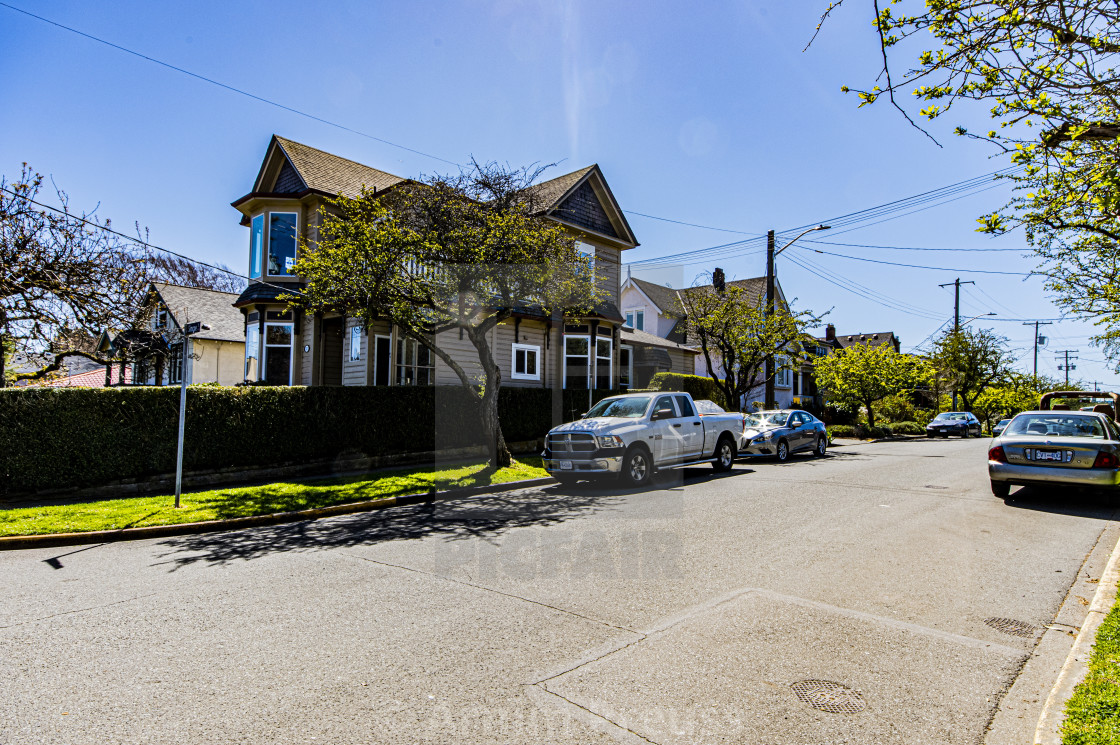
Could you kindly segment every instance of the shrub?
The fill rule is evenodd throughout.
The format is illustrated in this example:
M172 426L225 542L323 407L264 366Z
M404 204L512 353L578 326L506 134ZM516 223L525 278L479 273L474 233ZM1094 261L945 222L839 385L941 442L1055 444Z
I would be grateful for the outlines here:
M854 425L840 424L827 426L827 430L831 437L850 438L856 437Z
M726 409L730 409L722 391L710 377L662 372L654 375L649 384L650 390L663 391L676 391L687 392L696 400L710 399L720 406Z
M468 392L460 387L229 387L191 386L188 395L184 464L189 469L262 466L305 462L346 455L382 456L481 445L477 405ZM0 494L50 488L96 485L122 479L142 478L175 470L179 388L170 387L132 387L124 388L29 388L0 390ZM552 390L508 387L499 392L499 404L504 436L511 442L540 439L552 425ZM563 418L571 419L586 409L586 391L564 391ZM594 391L596 399L612 392Z
M895 435L925 435L925 430L924 426L920 425L916 422L910 421L900 422L889 425L891 432Z

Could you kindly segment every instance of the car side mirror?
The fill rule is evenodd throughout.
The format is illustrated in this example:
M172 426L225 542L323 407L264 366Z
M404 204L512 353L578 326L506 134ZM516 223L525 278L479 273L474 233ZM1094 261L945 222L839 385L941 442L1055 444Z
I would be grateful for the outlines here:
M583 419L587 417L588 412L581 412L579 416L580 419Z
M673 410L668 408L663 408L655 411L651 418L651 421L655 421L663 419L670 418L673 416Z

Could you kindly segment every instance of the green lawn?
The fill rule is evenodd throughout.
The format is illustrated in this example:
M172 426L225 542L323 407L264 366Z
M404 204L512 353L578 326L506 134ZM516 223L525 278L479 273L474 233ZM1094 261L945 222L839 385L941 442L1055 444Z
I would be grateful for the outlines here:
M1120 745L1120 601L1112 609L1099 627L1086 679L1075 690L1073 695L1066 705L1066 719L1062 726L1063 745Z
M101 530L195 522L261 515L323 507L427 491L431 487L443 489L547 477L538 457L527 457L486 477L483 464L466 465L434 471L420 468L392 470L361 477L275 483L260 486L210 490L183 494L180 509L174 509L174 495L118 499L51 506L0 510L0 535L30 535Z

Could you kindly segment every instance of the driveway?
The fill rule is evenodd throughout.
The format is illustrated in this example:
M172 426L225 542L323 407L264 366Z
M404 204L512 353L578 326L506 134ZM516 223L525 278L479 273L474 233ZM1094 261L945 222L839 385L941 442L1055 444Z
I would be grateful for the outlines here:
M1007 691L1064 600L1091 550L1116 543L1113 507L1101 499L1021 492L1006 504L988 492L983 440L872 443L836 449L825 459L796 456L787 464L747 461L725 476L704 468L672 473L656 488L641 493L558 487L224 534L0 554L0 743L413 743L644 742L667 743L976 743L983 740ZM1033 704L1016 702L1026 723Z

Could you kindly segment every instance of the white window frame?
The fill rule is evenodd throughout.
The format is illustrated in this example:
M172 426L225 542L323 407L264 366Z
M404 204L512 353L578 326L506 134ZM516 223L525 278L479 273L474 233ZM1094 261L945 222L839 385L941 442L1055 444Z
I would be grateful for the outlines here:
M789 358L780 356L775 358L775 365L777 369L775 377L775 386L783 388L792 388L792 369L788 366L790 363Z
M592 381L594 389L598 389L599 367L599 361L603 359L607 360L608 374L608 384L607 389L612 389L614 380L613 377L613 362L614 346L612 336L596 336L595 348L593 358L595 363L592 372ZM606 357L600 357L598 353L598 342L606 342L608 346L608 353Z
M172 385L181 384L186 366L186 357L185 353L186 341L185 340L178 342L172 344L167 358L167 384ZM176 371L175 356L177 352L179 356L178 367Z
M397 337L398 350L391 366L392 374L391 385L428 386L435 386L436 356L432 351L416 340L402 335ZM404 359L408 359L408 348L409 344L415 345L415 352L412 363L402 364L400 351L404 351ZM400 373L402 369L412 369L413 382L402 382ZM424 384L418 382L418 371L422 369L429 370L429 382ZM430 365L421 365L417 362L422 349L429 355Z
M387 379L385 385L390 386L394 384L395 370L393 355L394 344L392 335L379 334L375 334L373 338L373 345L368 358L373 366L373 377L374 385L377 385L376 378L377 368L380 361L377 356L378 344L378 340L384 339L389 341L388 363Z
M588 351L585 357L586 383L588 389L592 389L594 380L591 377L592 370L591 366L592 352L591 335L583 334L565 334L563 337L563 388L568 388L568 366L567 361L569 357L574 357L577 355L569 355L567 349L568 340L582 339L588 343Z
M295 254L293 258L297 261L299 255L300 215L299 211L283 210L270 211L266 212L268 216L265 222L265 232L264 249L262 253L262 273L269 278L291 278L297 276L293 273L285 274L272 274L268 272L271 252L271 227L272 215L293 215L295 219L294 239L295 243Z
M361 361L361 345L362 329L360 324L356 324L351 326L349 342L350 347L349 352L349 361Z
M590 258L590 266L593 271L596 266L597 247L593 244L581 240L577 240L575 246L577 251L583 255Z
M635 328L634 323L635 315L634 311L625 311L624 313L625 319L624 326L631 329Z
M619 344L620 362L620 388L621 386L621 372L623 368L621 361L621 356L623 351L628 352L629 359L625 367L627 374L627 390L634 387L633 371L634 355L633 345Z
M262 213L255 215L250 219L250 244L249 279L258 279L262 277L265 252L265 245L266 241L265 232L265 226L268 221L266 213ZM258 219L261 221L260 240L260 244L257 248L258 252L255 263L253 259L254 224Z
M257 322L252 322L246 329L246 336L245 353L243 365L244 373L244 379L247 381L259 381L261 378L261 361L262 341ZM254 356L250 357L249 337L255 334L256 338L256 347ZM250 359L255 359L256 363L256 376L252 378L249 377L249 365Z
M539 381L541 378L540 372L541 362L541 347L538 345L533 345L518 343L513 343L511 350L511 368L510 377L514 380L524 380ZM526 373L518 373L516 367L517 351L522 351L527 353L532 352L534 356L534 371L532 374Z
M291 327L291 341L289 344L289 376L287 385L291 386L293 377L295 370L295 357L294 352L296 345L295 327L293 321L274 321L265 323L264 333L261 340L261 358L260 379L267 381L267 374L268 356L270 352L270 346L279 349L279 345L270 345L267 343L268 331L268 326L287 326Z

